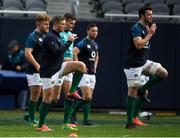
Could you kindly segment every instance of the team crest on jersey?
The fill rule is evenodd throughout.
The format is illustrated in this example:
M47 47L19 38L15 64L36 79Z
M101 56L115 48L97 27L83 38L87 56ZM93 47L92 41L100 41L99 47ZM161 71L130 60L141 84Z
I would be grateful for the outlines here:
M41 38L39 38L39 41L42 42L44 40Z
M91 46L92 45L87 45L87 49L88 47L90 50Z

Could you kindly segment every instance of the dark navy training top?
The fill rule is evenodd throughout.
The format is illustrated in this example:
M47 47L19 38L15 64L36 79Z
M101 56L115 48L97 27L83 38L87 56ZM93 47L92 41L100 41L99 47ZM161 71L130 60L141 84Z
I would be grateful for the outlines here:
M33 49L32 54L36 61L40 64L42 55L42 51L43 47L42 45L44 37L45 37L45 33L41 33L36 31L35 29L32 33L30 33L25 43L25 48L31 48ZM28 74L38 73L38 72L32 64L28 62L27 65L28 63L26 71Z
M60 38L59 33L54 30L53 30L49 32L44 39L43 44L43 51L42 60L40 68L40 77L45 78L49 78L61 69L61 66L63 62L64 58L64 52L68 49L72 42L68 41L68 42L64 44Z
M85 38L83 39L78 43L74 46L77 47L80 51L80 53L78 55L78 60L84 62L87 68L88 68L88 72L86 73L90 74L94 74L94 67L95 63L94 65L97 56L98 48L99 50L99 45L93 40L87 39L89 38Z
M125 64L125 68L133 68L143 66L146 62L149 57L149 52L150 46L149 42L146 44L144 48L138 49L135 47L133 40L136 37L142 37L142 39L144 39L148 32L148 30L145 26L138 22L131 28L130 44L127 55Z

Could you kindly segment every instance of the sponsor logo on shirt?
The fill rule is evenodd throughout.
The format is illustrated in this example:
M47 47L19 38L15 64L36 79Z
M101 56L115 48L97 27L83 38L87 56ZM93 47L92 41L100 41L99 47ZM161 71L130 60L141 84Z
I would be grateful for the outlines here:
M92 47L90 45L86 45L88 46L86 47L90 49Z
M41 38L39 38L39 41L42 42L44 40Z

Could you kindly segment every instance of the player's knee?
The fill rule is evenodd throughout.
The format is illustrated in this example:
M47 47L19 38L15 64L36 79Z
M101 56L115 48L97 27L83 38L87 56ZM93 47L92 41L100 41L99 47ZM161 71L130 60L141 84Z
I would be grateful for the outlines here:
M79 61L79 71L83 72L84 74L86 71L86 66L83 62Z
M167 78L168 76L168 71L165 69L163 72L163 78Z
M39 95L33 94L32 96L31 94L30 100L36 102L38 101L39 97Z
M58 100L60 99L52 99L52 102L57 103L58 103Z
M162 78L164 78L168 77L168 71L165 69L164 69L160 71L159 76Z
M54 98L50 95L44 95L43 100L45 103L51 103L53 99Z
M57 103L60 97L53 97L52 101L56 103Z
M128 88L128 96L136 98L137 96L137 88Z
M85 101L91 101L92 100L92 96L86 96L85 99Z
M44 97L43 98L43 102L47 103L51 103L53 98L51 97L46 96Z

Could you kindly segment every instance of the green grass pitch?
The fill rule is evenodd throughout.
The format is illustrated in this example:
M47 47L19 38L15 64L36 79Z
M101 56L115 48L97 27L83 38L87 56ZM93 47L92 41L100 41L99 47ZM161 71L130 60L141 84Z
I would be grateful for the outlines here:
M148 126L139 127L135 129L128 130L124 128L124 125L126 121L126 116L122 115L114 115L106 113L91 113L91 119L95 120L97 124L96 126L87 126L79 125L78 128L79 130L75 133L80 137L180 137L180 116L168 117L158 117L154 116L149 120L146 122L150 125ZM24 112L17 110L14 110L10 111L0 111L0 137L66 137L73 132L65 130L61 130L61 126L63 117L63 112L52 112L48 115L47 122L49 127L55 129L55 131L53 132L40 132L36 131L35 127L31 126L28 125L23 119ZM82 113L78 114L79 121L81 124L82 120Z

